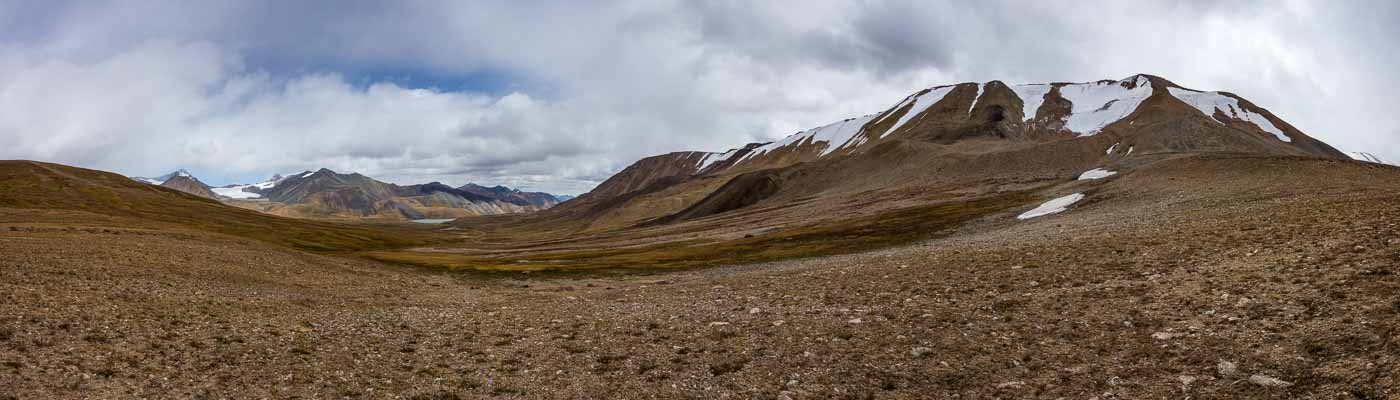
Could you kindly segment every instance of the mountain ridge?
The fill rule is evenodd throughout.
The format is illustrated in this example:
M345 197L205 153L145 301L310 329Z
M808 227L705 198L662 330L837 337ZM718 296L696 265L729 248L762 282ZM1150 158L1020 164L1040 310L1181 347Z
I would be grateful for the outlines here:
M886 110L797 132L774 142L746 144L723 152L680 151L642 158L579 197L539 217L582 220L586 229L614 229L644 222L675 221L667 215L685 212L688 218L700 218L762 203L774 206L815 196L876 192L904 186L946 185L958 182L1043 180L1078 174L1098 166L1129 168L1172 155L1210 153L1350 159L1345 154L1311 137L1266 110L1231 92L1189 89L1154 75L1138 74L1122 79L1089 82L1007 85L999 81L957 83L920 89ZM706 212L684 211L698 206ZM706 200L719 203L697 206Z
M559 202L553 195L541 192L526 192L503 186L489 188L472 184L454 188L438 182L403 186L382 182L358 173L341 174L327 168L284 176L277 174L267 180L252 184L234 184L213 188L203 183L183 169L155 178L130 177L139 182L162 185L196 195L246 208L287 216L310 218L327 218L420 219L530 212L550 208Z

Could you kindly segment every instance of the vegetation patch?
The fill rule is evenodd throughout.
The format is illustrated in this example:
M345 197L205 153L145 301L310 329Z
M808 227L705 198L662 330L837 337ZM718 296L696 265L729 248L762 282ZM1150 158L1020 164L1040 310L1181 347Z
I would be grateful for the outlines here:
M667 269L767 262L785 259L860 252L924 240L975 219L1034 202L1035 198L1031 192L1011 192L971 200L912 207L841 221L787 229L756 236L724 241L679 241L629 247L586 247L582 249L532 253L527 252L488 256L443 252L405 251L376 251L363 253L368 257L381 261L455 270L498 271L567 271L609 269Z

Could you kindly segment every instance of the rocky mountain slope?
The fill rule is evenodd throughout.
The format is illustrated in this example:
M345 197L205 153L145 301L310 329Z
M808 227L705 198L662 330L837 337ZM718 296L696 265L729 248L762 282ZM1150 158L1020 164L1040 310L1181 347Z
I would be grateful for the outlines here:
M483 186L472 183L467 184L457 188L459 190L515 204L526 205L543 208L549 208L563 201L560 197L548 193L540 192L526 192L499 185L492 187Z
M217 200L220 198L210 187L191 175L185 174L173 176L163 181L159 186L170 188L205 198Z
M261 201L240 201L232 204L275 214L294 217L404 220L431 218L452 218L476 215L490 215L538 211L553 206L554 202L532 203L530 198L513 190L505 190L502 195L493 192L484 194L436 183L403 186L382 182L357 173L343 174L327 169L287 176L266 189L253 187L244 189L258 194Z

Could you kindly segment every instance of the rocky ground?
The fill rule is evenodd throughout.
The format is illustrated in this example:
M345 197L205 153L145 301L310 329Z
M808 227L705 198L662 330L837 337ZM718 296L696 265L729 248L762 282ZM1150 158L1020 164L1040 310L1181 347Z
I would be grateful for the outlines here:
M1214 164L1165 172L1145 172L1087 189L1090 198L1066 213L1019 222L1007 215L925 243L860 254L644 275L468 274L405 268L352 258L313 255L263 243L205 233L61 222L0 222L0 398L817 398L1400 398L1400 186L1317 181L1300 186L1245 176L1182 187L1177 180L1197 180L1221 166ZM1323 167L1284 178L1334 178Z

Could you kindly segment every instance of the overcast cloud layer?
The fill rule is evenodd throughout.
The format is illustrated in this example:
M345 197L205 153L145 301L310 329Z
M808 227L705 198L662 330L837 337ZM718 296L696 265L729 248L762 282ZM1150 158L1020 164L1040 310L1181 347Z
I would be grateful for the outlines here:
M139 175L157 175L183 166L213 185L261 179L270 174L326 167L401 183L489 183L571 194L583 192L640 157L678 150L718 151L881 110L922 87L967 81L1044 82L1113 79L1150 72L1191 88L1232 91L1270 110L1311 135L1347 151L1370 151L1391 162L1400 161L1400 45L1400 5L1393 1L1268 2L939 2L923 0L859 2L579 2L115 1L0 2L0 159L36 159Z

